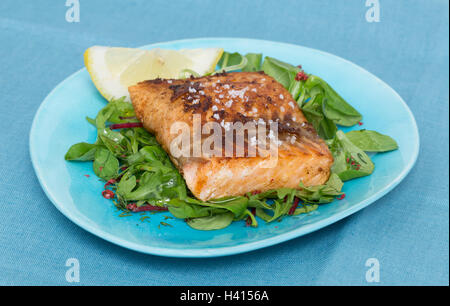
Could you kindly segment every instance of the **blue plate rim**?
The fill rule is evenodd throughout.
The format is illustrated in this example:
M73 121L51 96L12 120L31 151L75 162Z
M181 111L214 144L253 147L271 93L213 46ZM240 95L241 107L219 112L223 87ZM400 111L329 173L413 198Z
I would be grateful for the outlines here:
M57 209L70 220L85 230L114 244L139 252L147 254L170 257L187 258L200 258L215 257L239 254L275 245L313 232L345 218L375 202L396 187L408 174L414 166L418 158L420 146L420 138L417 123L412 112L406 103L398 93L390 86L375 75L362 67L350 61L336 55L320 50L303 46L283 42L246 38L216 37L206 37L204 38L195 38L160 42L139 47L139 48L156 47L167 44L175 44L199 41L218 40L224 41L233 40L252 41L256 43L274 44L283 46L287 48L292 47L300 47L329 56L333 57L355 67L363 72L375 78L375 80L388 89L399 99L405 108L413 122L414 130L415 147L413 153L413 159L406 165L401 173L389 184L372 196L365 199L358 204L351 207L339 213L312 224L304 225L291 231L258 241L245 243L235 246L214 248L192 249L183 250L179 249L163 248L142 245L122 239L99 229L79 219L56 200L51 191L46 184L42 174L43 171L39 167L36 156L33 150L34 145L33 136L36 130L37 122L46 105L46 101L66 82L83 72L87 68L82 68L60 82L57 86L53 88L40 105L34 117L31 127L29 137L29 147L30 155L33 167L39 182L46 195Z

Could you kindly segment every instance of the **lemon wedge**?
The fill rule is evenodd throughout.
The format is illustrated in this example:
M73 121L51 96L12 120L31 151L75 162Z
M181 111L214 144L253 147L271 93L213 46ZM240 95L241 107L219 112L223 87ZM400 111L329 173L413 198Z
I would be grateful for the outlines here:
M104 98L108 100L125 96L127 101L130 101L128 91L128 87L142 81L158 78L170 78L175 79L190 76L183 71L191 70L201 75L213 72L223 53L223 48L217 48L189 49L178 50L156 49L148 50L99 46L94 46L86 50L84 57L85 65L89 73L94 84Z

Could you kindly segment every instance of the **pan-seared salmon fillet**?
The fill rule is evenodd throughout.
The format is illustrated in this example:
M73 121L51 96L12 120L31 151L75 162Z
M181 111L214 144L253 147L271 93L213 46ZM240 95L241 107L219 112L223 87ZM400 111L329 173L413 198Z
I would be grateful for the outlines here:
M228 196L243 195L248 192L261 192L282 187L299 188L300 180L307 186L324 184L328 179L333 158L327 146L308 122L288 91L271 77L261 72L233 72L204 77L179 80L165 80L159 79L142 82L128 88L137 117L148 131L154 134L183 176L189 189L199 199L206 200ZM278 138L276 142L278 152L276 164L268 167L269 156L250 156L247 142L244 156L217 156L205 154L198 156L175 156L171 150L171 144L179 136L170 129L175 122L182 122L193 129L195 115L200 119L202 124L209 122L218 122L224 134L229 128L228 123L238 122L277 123ZM206 138L202 136L200 140L203 144ZM239 144L234 143L235 150ZM254 138L249 141L254 142Z

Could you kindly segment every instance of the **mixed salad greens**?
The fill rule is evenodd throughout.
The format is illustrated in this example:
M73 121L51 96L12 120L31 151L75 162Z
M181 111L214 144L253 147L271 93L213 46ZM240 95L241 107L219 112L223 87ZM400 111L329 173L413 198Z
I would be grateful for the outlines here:
M362 130L343 133L337 126L353 126L361 122L362 115L350 105L321 78L304 72L300 66L294 66L270 57L263 58L262 54L250 53L245 55L224 52L219 64L219 69L212 74L225 71L263 71L283 85L291 94L305 115L328 145L334 157L331 176L325 185L306 187L299 181L299 189L282 188L265 192L205 201L200 201L194 197L186 186L185 181L154 137L144 129L135 116L133 106L122 99L113 99L97 114L96 118L85 118L97 129L97 141L92 144L83 142L73 145L65 155L65 159L71 161L93 161L94 173L105 182L105 189L101 194L106 198L111 199L118 208L127 212L160 211L169 211L174 217L185 220L190 227L200 230L212 230L225 228L234 221L245 220L246 224L254 227L258 225L256 216L266 222L272 222L288 215L298 215L316 210L320 204L332 202L336 198L341 199L346 195L341 192L344 181L369 175L374 171L374 164L365 152L384 152L397 149L397 143L390 137L374 131Z

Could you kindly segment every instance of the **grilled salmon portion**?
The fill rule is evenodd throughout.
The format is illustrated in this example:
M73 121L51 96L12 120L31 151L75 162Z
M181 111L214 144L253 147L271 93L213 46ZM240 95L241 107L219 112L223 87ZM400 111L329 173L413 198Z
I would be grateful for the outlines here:
M199 199L206 200L228 196L244 195L249 192L261 192L282 187L299 188L300 181L307 186L324 184L329 178L333 158L326 144L319 137L313 127L306 119L288 91L271 77L261 72L233 72L204 77L179 80L165 80L159 79L142 82L128 88L137 117L148 131L154 134L183 176L190 191ZM232 139L231 155L224 151L226 139L217 154L192 154L196 143L204 144L208 135L191 136L189 155L180 155L173 152L173 143L177 141L178 133L174 133L173 127L175 123L180 123L194 130L195 120L203 124L216 122L224 136L230 129L230 124L254 122L260 126L276 123L276 140L272 131L267 130L268 144L276 144L276 157L271 149L257 149L257 156L251 155L250 145L254 145L256 137L247 137L243 149L244 155L236 154L238 147L242 148L242 143Z

